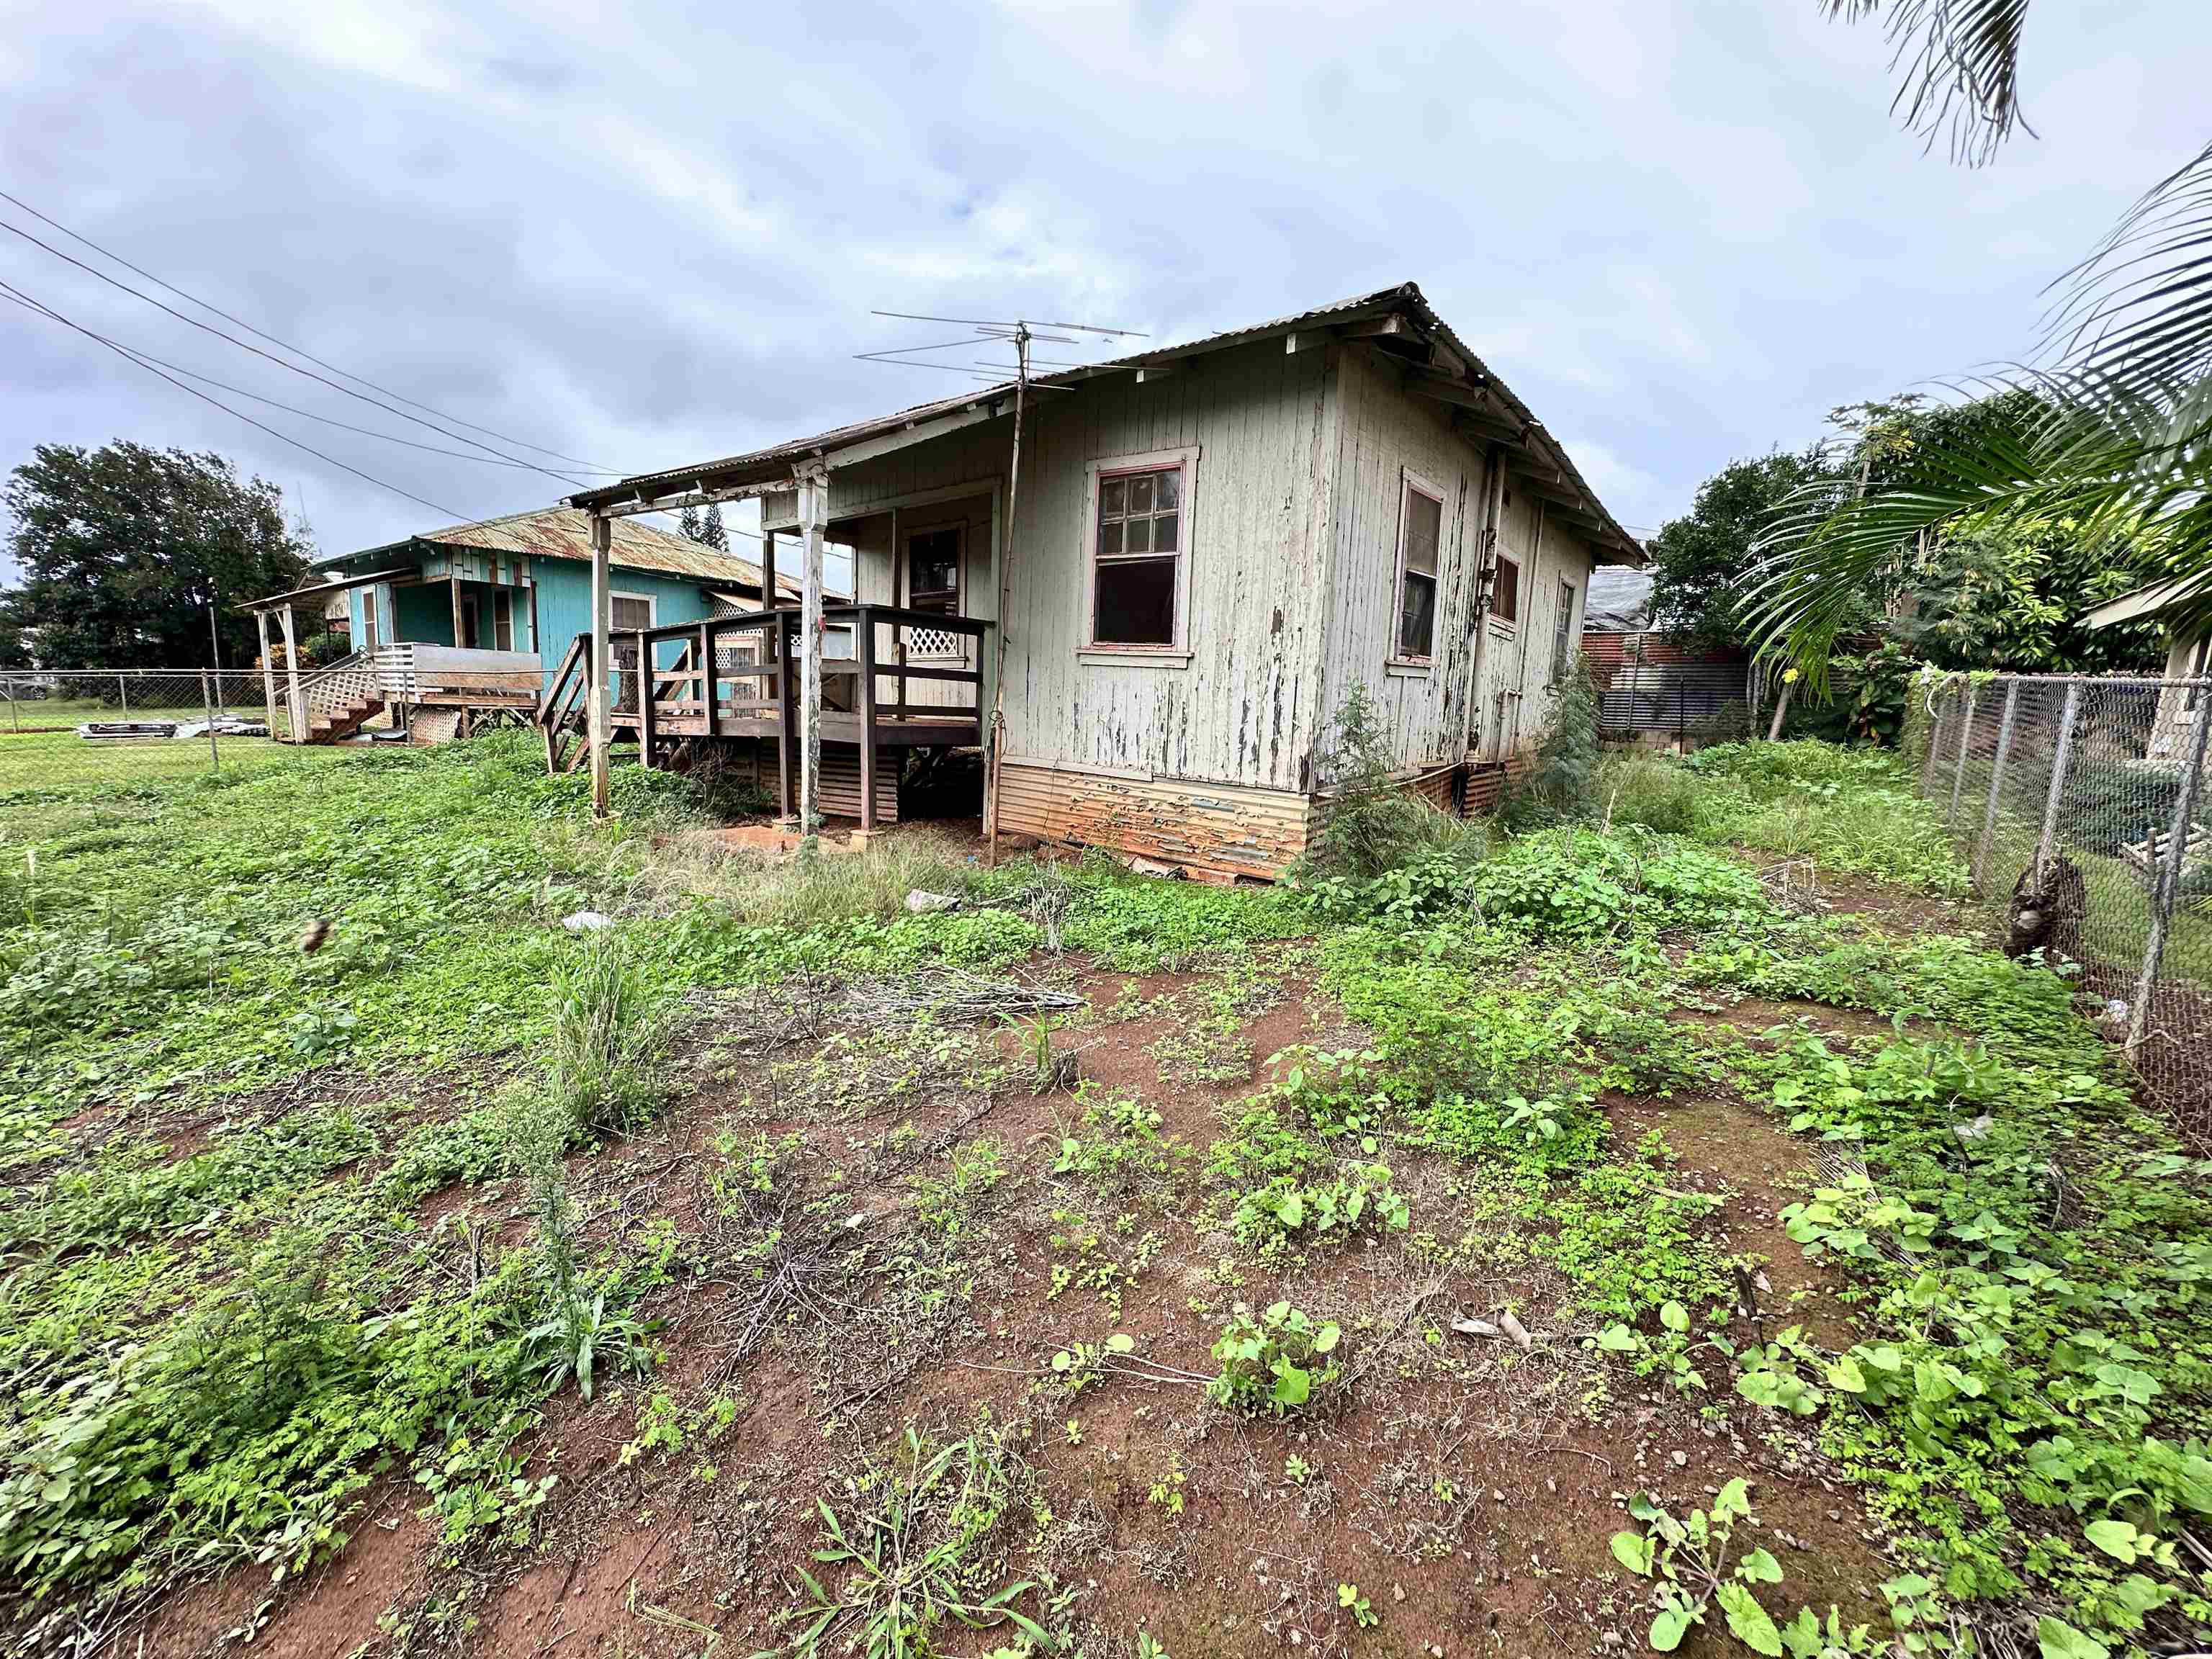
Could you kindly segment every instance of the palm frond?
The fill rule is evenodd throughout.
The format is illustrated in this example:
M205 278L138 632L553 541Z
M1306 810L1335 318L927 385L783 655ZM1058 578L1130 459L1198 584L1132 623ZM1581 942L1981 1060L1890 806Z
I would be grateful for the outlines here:
M1884 31L1893 48L1892 66L1905 72L1892 106L1909 130L1924 135L1929 149L1944 136L1953 160L1976 166L1990 161L2015 129L2033 132L2021 112L2019 79L2020 49L2029 0L1892 0ZM1882 0L1822 0L1829 17L1854 23L1882 15Z
M2139 398L2162 398L2173 407L2170 424L2180 430L2203 428L2212 416L2207 376L2212 376L2212 143L2142 194L2091 255L2051 285L2062 294L2045 321L2045 353L2078 372L2099 374Z
M1759 542L1739 608L1765 656L1794 661L1816 690L1823 687L1828 652L1863 595L1895 574L1922 535L1961 521L2035 517L2064 519L2087 541L2124 538L2147 575L2212 573L2212 455L2201 431L2176 439L2170 403L2136 395L2113 378L2087 371L2022 371L2017 380L2037 393L2014 418L1991 422L1958 441L1919 449L1907 477L1859 496L1848 481L1824 480L1790 497ZM2182 609L2212 622L2212 580Z

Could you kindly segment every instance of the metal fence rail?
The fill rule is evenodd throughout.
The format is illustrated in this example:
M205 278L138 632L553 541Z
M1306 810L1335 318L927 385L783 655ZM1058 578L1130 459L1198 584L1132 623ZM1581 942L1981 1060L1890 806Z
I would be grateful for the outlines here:
M2148 1094L2168 1110L2193 1146L2212 1147L2212 803L2203 782L2208 736L2212 734L2212 679L2160 680L2115 677L1942 676L1919 684L1922 794L1941 805L1969 863L1977 892L2008 902L2013 949L2042 948L2049 960L2077 963L2084 988L2100 1001L2099 1019L2124 1042Z
M0 799L17 792L117 786L195 773L218 774L281 763L291 753L286 698L276 696L272 731L268 683L258 671L89 669L65 671L0 672Z

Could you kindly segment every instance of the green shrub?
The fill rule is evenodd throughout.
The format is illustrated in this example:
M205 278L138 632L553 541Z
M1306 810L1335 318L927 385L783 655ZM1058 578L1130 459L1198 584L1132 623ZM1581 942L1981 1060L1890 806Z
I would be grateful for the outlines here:
M1407 792L1395 778L1395 757L1380 713L1364 683L1354 682L1334 716L1320 768L1328 792L1325 815L1299 866L1304 878L1367 881L1409 858L1430 839L1435 809Z
M1237 1304L1212 1352L1222 1370L1207 1385L1207 1395L1223 1407L1250 1415L1269 1411L1279 1416L1307 1406L1316 1389L1325 1389L1342 1375L1341 1366L1332 1358L1340 1342L1340 1328L1333 1322L1318 1323L1286 1300L1275 1303L1256 1316L1243 1303Z
M1509 828L1518 830L1594 817L1598 805L1596 786L1601 752L1597 727L1600 696L1587 660L1577 652L1569 672L1552 687L1549 716L1528 777L1508 793L1498 814Z

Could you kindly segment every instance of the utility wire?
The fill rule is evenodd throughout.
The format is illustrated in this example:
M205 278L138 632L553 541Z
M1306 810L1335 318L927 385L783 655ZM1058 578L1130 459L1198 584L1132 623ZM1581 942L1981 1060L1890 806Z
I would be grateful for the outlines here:
M465 522L469 516L418 495L340 460L246 414L174 377L24 294L1 280L0 291L25 307L107 347L173 386L261 431L364 481L428 507L450 520Z
M329 362L222 309L115 253L5 191L0 191L0 198L118 264L259 337L277 345L307 362L432 415L512 444L556 458L592 471L623 477L617 470L605 468L451 416Z
M477 440L448 429L290 362L197 319L191 317L52 246L16 226L0 221L0 229L7 230L70 264L180 320L288 370L380 410L507 460L515 459ZM552 478L582 488L586 481L526 461L520 464Z
M371 437L426 453L475 463L533 470L531 463L428 445L395 434L356 426L289 404L191 369L88 329L83 329L91 337L146 366L157 366L198 382L247 399L350 433ZM8 296L33 309L46 310L42 303L19 296L22 291L15 289Z

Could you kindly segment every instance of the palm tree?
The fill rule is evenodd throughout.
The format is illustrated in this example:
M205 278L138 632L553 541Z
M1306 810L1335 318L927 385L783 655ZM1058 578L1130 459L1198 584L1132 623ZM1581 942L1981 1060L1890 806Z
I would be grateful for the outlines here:
M1904 476L1864 490L1826 481L1792 497L1762 538L1742 606L1767 655L1791 659L1817 687L1836 633L1859 594L1937 529L1964 521L2068 515L2089 536L2124 535L2148 574L2197 577L2178 622L2212 621L2212 144L2144 192L2090 256L2057 281L2037 363L1963 386L1984 396L2020 388L2034 395L2003 400L2004 416L1921 451ZM1944 137L1954 158L1972 166L1988 161L2015 129L2029 131L2021 110L2017 54L2029 0L1895 0L1885 24L1904 78L1893 106L1931 145ZM1879 0L1822 0L1829 15L1853 22L1879 15Z

